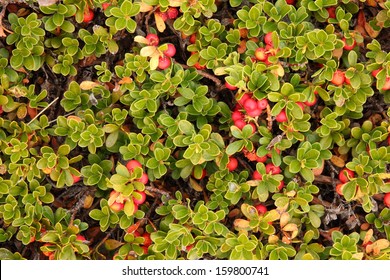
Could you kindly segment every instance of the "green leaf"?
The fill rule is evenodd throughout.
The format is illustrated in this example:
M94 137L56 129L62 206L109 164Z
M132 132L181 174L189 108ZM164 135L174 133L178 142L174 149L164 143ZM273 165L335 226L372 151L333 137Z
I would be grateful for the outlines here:
M289 168L290 172L296 174L294 173L298 173L301 169L301 163L297 160L292 160L290 164L289 163Z
M314 180L314 175L312 171L308 168L302 168L300 171L300 173L305 180L309 182L315 181Z
M226 152L228 155L232 155L240 151L241 151L244 146L244 141L242 140L238 140L240 141L236 141L229 144L226 150Z

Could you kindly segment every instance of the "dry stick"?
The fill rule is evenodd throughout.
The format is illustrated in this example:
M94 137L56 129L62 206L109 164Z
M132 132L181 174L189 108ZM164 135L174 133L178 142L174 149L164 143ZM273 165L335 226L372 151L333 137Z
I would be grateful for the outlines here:
M196 70L198 74L199 74L204 77L213 81L219 89L222 88L222 84L220 80L216 77L215 76L208 73L200 70ZM179 64L185 69L189 69L190 67L186 65L182 64Z
M168 200L169 199L172 197L169 192L161 190L153 186L152 182L151 185L152 186L145 186L145 190L146 190L153 193L158 193L158 194L167 196Z
M159 7L160 6L155 6L145 17L145 27L146 25L147 34L149 34L150 33L149 22L150 17Z
M31 120L30 121L27 125L29 125L36 119L45 111L56 102L59 98L60 97L57 97L41 111Z
M336 179L332 179L330 176L318 175L319 176L315 176L314 182L326 184L331 185L333 185L333 182L337 183L341 183L340 182L339 180L335 178Z
M93 250L95 250L96 251L109 237L117 228L117 226L115 226L115 227L111 229L101 241L97 244ZM100 252L96 252L99 253L100 255Z
M0 3L4 6L3 7L0 13L0 28L10 33L12 33L12 32L3 27L2 22L3 19L5 14L6 9L8 5L8 3L7 2L3 3L5 1L1 1Z

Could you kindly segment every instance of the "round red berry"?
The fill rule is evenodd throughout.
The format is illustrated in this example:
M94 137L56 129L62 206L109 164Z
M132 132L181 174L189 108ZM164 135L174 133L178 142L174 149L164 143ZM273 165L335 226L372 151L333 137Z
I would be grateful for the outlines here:
M272 36L272 32L267 33L264 37L264 41L266 45L273 47Z
M134 192L138 194L142 197L138 198L133 197L133 201L135 205L136 204L139 205L144 203L146 199L146 195L145 192L141 191L136 191Z
M341 183L336 185L336 189L335 189L337 193L341 196L343 196L343 192L342 191L344 184L345 183Z
M308 101L310 100L304 102L305 105L310 107L315 105L317 103L317 99L315 96L314 99L312 101Z
M167 14L168 18L171 19L176 19L179 13L178 9L174 7L170 7L169 9L168 7Z
M248 112L258 109L257 103L254 99L250 98L245 101L243 105L244 109Z
M237 87L233 85L229 84L226 80L225 85L225 87L230 90L237 90Z
M168 57L173 57L176 53L176 49L174 45L170 43L167 44L167 48L163 53L164 55Z
M344 183L348 182L351 178L354 178L354 172L352 170L345 168L343 168L340 172L338 177L341 182Z
M129 172L131 172L137 167L143 168L142 167L142 166L140 162L136 160L131 160L127 162L126 167L127 168Z
M138 181L146 185L148 182L149 181L148 176L146 173L143 173L141 177L141 178L138 179Z
M171 59L170 58L166 56L163 56L159 58L159 60L158 67L162 70L164 70L170 67L171 63Z
M334 18L332 19L336 18L335 9L336 11L336 6L331 6L333 7L326 8L328 12L329 16L329 18Z
M257 101L257 104L258 108L263 110L267 108L268 104L268 100L264 98L262 99Z
M194 65L194 67L198 70L203 70L207 67L204 65L202 65L198 62L197 61Z
M386 193L384 196L384 199L383 199L385 206L390 208L390 193Z
M261 47L256 49L254 54L256 59L260 61L264 61L266 60L268 56L266 52L266 49Z
M262 180L262 176L261 173L260 173L256 170L255 170L252 175L252 179L255 180Z
M242 120L244 119L244 115L240 112L238 111L234 111L232 114L232 119L234 122L238 120Z
M83 21L84 23L88 23L92 21L94 17L94 11L92 9L88 8L88 9L84 11L84 16Z
M149 42L148 45L153 46L158 46L159 42L159 37L155 34L151 33L147 35L146 38L148 41Z
M143 245L147 247L149 247L152 243L152 239L151 241L150 234L148 232L144 232L146 233L142 234L142 236L144 239Z
M345 38L342 38L343 43L344 41L344 47L342 47L346 50L352 50L356 45L356 41L353 39L352 38L353 42L351 45L348 45Z
M243 120L241 119L237 119L239 120L234 121L234 125L238 127L238 128L242 130L247 123Z
M279 122L287 122L288 118L287 120L287 116L285 110L283 109L275 118L276 121Z
M345 81L345 76L344 72L343 72L340 70L336 70L333 75L331 82L332 83L337 86L341 86Z
M279 166L276 166L272 163L268 163L268 165L267 163L265 167L266 169L266 173L269 174L280 174L281 172L281 170Z
M227 166L228 170L231 172L237 169L238 165L238 161L237 159L233 157L229 157L229 160Z
M75 184L81 180L81 178L82 177L78 176L72 174L73 182Z
M255 206L256 209L259 215L262 215L266 213L267 211L267 210L266 206L262 204L259 204Z

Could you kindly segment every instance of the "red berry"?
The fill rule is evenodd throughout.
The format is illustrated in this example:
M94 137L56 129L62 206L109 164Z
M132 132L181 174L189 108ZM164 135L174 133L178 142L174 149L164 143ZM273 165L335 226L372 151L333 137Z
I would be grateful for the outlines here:
M234 125L237 126L241 131L247 123L243 120L241 119L234 121Z
M204 65L202 65L198 62L196 62L194 66L197 70L202 70L206 68L206 66Z
M340 71L341 70L336 70L333 75L333 77L331 81L334 85L339 86L340 86L344 83L345 79L345 75L344 72Z
M136 191L134 192L141 195L141 198L137 199L138 198L133 197L133 201L135 205L136 204L139 205L144 203L146 199L146 195L145 192L141 191Z
M337 193L341 196L343 196L343 192L342 191L344 184L345 183L341 183L336 185L336 189L335 189Z
M283 109L275 118L277 122L287 122L288 118L287 120L287 116L285 110Z
M256 170L255 170L252 175L252 179L255 180L262 180L262 174L261 174Z
M192 244L185 247L185 248L187 252L191 250L194 246L194 244Z
M167 14L169 19L176 19L179 13L178 9L174 7L170 7L169 9L168 7Z
M163 53L164 55L168 57L173 57L176 53L176 49L174 45L170 43L167 44L167 48Z
M286 3L290 5L295 5L296 0L286 0Z
M267 210L266 206L262 204L259 204L255 206L256 209L259 215L262 215L266 213L267 211Z
M265 98L262 99L257 101L257 104L258 108L263 110L267 108L268 104L268 100Z
M272 163L268 163L268 165L267 163L265 167L266 169L266 173L269 174L280 174L281 172L281 170L279 166L276 166Z
M81 235L77 235L76 238L76 240L82 241L86 241L86 238L85 237Z
M349 181L351 179L349 178L354 178L354 173L353 171L346 168L343 168L340 172L338 177L341 182L341 183L345 183Z
M262 111L262 110L257 108L254 110L247 111L247 114L251 117L257 117L261 115Z
M73 179L73 184L75 184L81 180L81 178L82 177L71 174Z
M230 90L237 90L237 87L230 84L226 81L225 82L225 87Z
M265 44L271 47L273 47L272 36L272 32L267 33L264 37L264 40Z
M345 38L342 38L343 43L344 41L344 47L342 47L346 50L351 50L356 46L356 42L353 38L353 43L350 45L348 45Z
M195 44L196 40L196 33L194 33L190 36L189 41L191 44Z
M148 247L145 246L141 246L142 250L143 248L143 253L144 255L148 254Z
M161 56L163 57L159 57L159 61L158 66L161 70L164 70L168 68L168 66L169 68L171 64L171 60L170 58L166 56Z
M124 203L116 202L117 201L113 202L114 203L110 205L110 207L114 212L118 212L122 210L123 210L124 206Z
M83 21L84 23L88 23L92 21L94 17L94 11L92 9L88 8L85 12L84 10L84 16Z
M146 185L148 182L149 181L148 176L146 173L143 173L140 179L136 180Z
M256 59L260 61L264 61L266 60L268 56L265 49L263 48L257 48L255 51L254 56L255 54Z
M144 232L146 233L142 234L142 236L144 239L143 245L147 247L149 247L152 243L152 239L151 241L150 234L148 232Z
M278 187L279 192L285 185L284 181L281 181Z
M228 170L231 172L237 169L238 165L238 161L237 159L233 157L229 157L229 161L227 165Z
M263 156L259 157L261 156L256 156L256 161L258 162L262 162L262 163L266 162L267 158L268 159L267 155Z
M159 37L155 34L151 33L147 35L146 38L147 39L149 43L147 44L150 46L158 46L159 42Z
M251 94L246 93L241 97L242 98L238 100L238 103L242 106L243 106L245 102L249 99L251 99Z
M102 5L102 9L105 10L112 4L108 3L103 3Z
M255 124L253 123L249 123L249 124L252 128L252 134L254 134L257 130L257 128Z
M329 16L329 18L334 18L332 19L336 18L335 9L336 11L336 6L331 6L333 7L326 8L328 12Z
M254 99L250 98L251 99L247 99L243 104L244 109L248 112L258 109L257 103Z
M383 199L385 206L390 208L390 193L386 193L384 196L384 201Z
M372 76L376 78L378 73L383 69L381 68L374 70L371 72Z
M383 85L382 90L390 90L390 77L386 77L386 80L384 86Z
M234 122L238 120L242 120L244 119L244 115L240 112L238 111L234 111L232 114L232 119Z
M135 204L134 202L134 207L133 216L138 210L138 204Z
M315 105L317 103L317 99L318 98L314 97L313 101L309 101L309 100L304 102L304 104L310 107Z
M1 105L0 106L0 114L4 113L3 112L3 109Z
M206 169L202 169L202 173L200 177L200 178L195 177L195 174L193 170L192 175L192 176L199 180L200 180L206 177L207 176L207 172Z
M303 111L304 109L305 105L304 107L305 104L301 102L296 102L297 106L298 105Z
M137 167L141 167L142 169L142 166L140 162L136 160L131 160L127 162L126 167L130 173L131 172Z

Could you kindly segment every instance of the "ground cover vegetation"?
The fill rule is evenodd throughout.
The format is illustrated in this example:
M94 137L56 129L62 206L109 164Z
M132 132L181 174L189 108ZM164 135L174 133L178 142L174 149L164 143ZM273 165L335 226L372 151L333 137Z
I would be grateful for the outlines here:
M4 1L0 0L0 259L246 259L308 259L366 260L390 258L390 53L390 0L189 0L56 0Z

